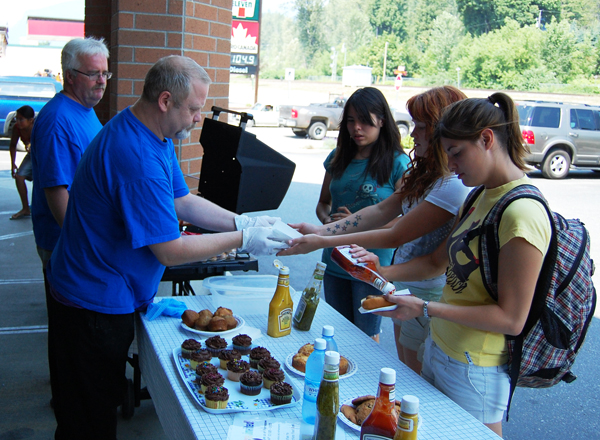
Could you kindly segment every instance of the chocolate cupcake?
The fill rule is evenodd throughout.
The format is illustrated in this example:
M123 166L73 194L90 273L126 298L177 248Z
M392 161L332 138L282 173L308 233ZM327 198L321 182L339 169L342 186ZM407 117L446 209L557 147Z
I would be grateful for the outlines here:
M191 353L201 349L202 346L200 342L194 339L186 339L181 345L181 353L182 357L186 359L190 359Z
M218 368L214 365L208 361L204 361L206 362L199 363L197 367L196 368L196 379L197 383L201 384L201 379L204 374L211 373L216 373L218 372Z
M278 382L282 382L285 380L285 376L284 372L280 369L267 369L262 373L263 377L264 385L265 388L270 389L273 384Z
M247 355L250 353L252 345L252 338L245 334L240 334L232 338L233 348L239 352L243 355Z
M223 350L219 353L218 357L220 361L220 368L225 369L227 368L227 362L231 360L237 359L241 359L241 355L237 350L233 349L234 350Z
M191 354L190 359L190 366L194 371L198 365L199 364L206 361L210 361L212 357L212 356L208 351L204 349L201 349Z
M228 373L227 378L238 383L241 375L246 372L250 369L248 362L239 359L235 359L227 362L227 371Z
M240 390L242 394L253 396L260 394L263 383L262 375L255 371L248 371L241 375L240 380Z
M211 353L212 357L217 357L220 352L228 346L226 340L219 336L213 336L206 339L205 343L207 350Z
M293 389L291 385L285 382L277 382L272 385L270 389L271 402L275 405L282 405L290 403L292 399L293 395Z
M280 364L275 358L271 357L267 357L262 359L258 362L258 371L262 373L263 372L268 369L280 369L281 365Z
M253 348L250 352L249 359L251 368L253 368L257 369L258 367L258 362L262 359L266 357L270 357L271 356L270 352L266 348L258 346L258 347Z
M220 373L216 372L210 372L202 375L201 386L202 392L206 392L207 388L211 386L222 386L224 383L224 378Z
M205 394L205 402L207 407L213 409L226 409L229 397L228 389L222 386L211 386L206 389Z

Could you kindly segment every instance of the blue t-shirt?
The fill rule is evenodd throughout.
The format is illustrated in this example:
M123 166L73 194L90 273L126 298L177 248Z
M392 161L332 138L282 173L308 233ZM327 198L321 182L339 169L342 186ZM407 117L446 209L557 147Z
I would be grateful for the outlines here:
M103 126L100 122L93 108L88 108L61 93L57 93L42 109L36 118L31 137L31 153L34 181L31 204L33 229L37 247L52 251L60 234L60 228L48 206L44 190L46 188L66 185L69 191L78 164L86 148Z
M67 300L84 308L107 314L124 314L145 308L153 299L165 269L147 245L175 240L181 236L173 199L189 194L170 139L163 142L135 117L129 108L112 119L92 142L82 158L74 179L63 229L50 263L48 273L49 280L55 290Z
M369 160L352 160L340 179L332 178L329 189L332 197L332 214L337 212L339 207L345 206L353 213L361 209L378 203L394 193L396 182L402 177L410 162L409 155L396 153L392 172L388 181L382 187L377 183L377 179L370 175L365 173ZM329 258L333 248L325 248L323 252L322 261L327 263L327 273L343 278L354 279ZM389 265L393 255L393 249L369 249L378 255L382 265ZM325 169L329 172L330 164L335 154L335 148L324 162Z

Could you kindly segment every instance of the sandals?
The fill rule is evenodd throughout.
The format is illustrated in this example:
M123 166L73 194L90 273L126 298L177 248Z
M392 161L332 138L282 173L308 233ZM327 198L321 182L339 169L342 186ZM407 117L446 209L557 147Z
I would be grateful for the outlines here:
M22 219L27 217L31 217L31 213L24 213L20 211L20 212L17 213L13 215L8 219L13 220L17 220Z

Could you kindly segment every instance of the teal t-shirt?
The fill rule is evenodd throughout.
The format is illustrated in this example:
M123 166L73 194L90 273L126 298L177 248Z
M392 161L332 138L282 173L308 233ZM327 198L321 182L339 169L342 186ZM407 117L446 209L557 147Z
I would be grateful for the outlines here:
M349 164L341 178L331 180L330 189L332 200L332 213L337 212L338 208L345 206L352 213L356 212L363 208L376 204L393 194L396 183L407 169L410 162L408 154L395 153L394 166L389 180L381 187L375 178L364 172L369 163L368 159L360 160L354 160ZM328 265L326 270L329 274L348 279L354 279L329 258L333 248L325 248L323 252L322 261ZM382 265L390 265L394 249L368 249L378 255ZM335 154L335 148L328 156L324 162L325 170L329 172L330 164Z

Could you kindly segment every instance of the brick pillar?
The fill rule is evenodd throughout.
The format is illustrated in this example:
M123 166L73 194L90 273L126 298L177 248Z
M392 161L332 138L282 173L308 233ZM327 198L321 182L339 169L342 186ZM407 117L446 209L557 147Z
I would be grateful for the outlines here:
M228 108L232 0L112 0L109 7L106 0L86 0L86 35L104 36L110 43L111 58L109 64L114 75L104 99L98 106L97 112L108 110L109 118L136 101L142 92L144 77L150 67L160 58L167 55L184 55L193 59L206 69L213 81L205 107L205 116L209 116L212 105ZM181 168L191 190L197 189L203 151L199 142L200 132L198 127L187 141L174 141Z

